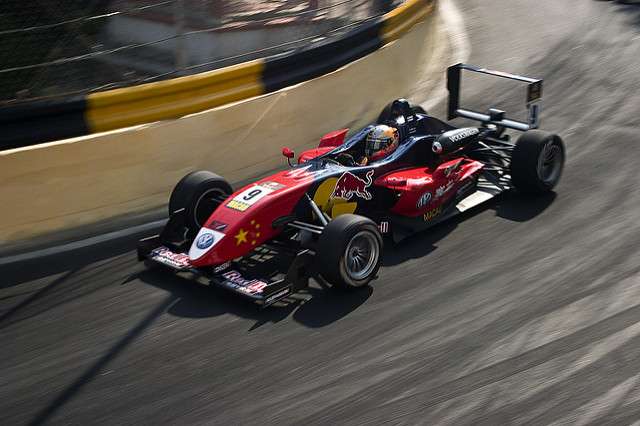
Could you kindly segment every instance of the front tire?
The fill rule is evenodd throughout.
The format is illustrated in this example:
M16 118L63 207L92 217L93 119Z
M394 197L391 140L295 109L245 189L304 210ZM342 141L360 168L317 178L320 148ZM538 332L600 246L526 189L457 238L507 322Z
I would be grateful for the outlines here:
M375 223L369 219L358 215L350 214L343 214L330 222L324 229L319 239L317 253L319 263L322 267L321 274L326 281L337 287L349 289L354 289L366 286L375 278L380 266L382 253L383 243L382 237Z
M213 212L220 205L221 200L225 199L233 192L231 187L227 181L218 175L208 171L195 171L184 176L177 184L172 192L169 203L169 214L181 209L185 208L185 224L189 230L189 235L195 236Z
M513 185L519 192L530 194L541 194L549 192L556 186L560 179L564 167L565 157L565 148L562 139L557 135L538 130L529 130L522 134L517 141L512 154L510 171Z

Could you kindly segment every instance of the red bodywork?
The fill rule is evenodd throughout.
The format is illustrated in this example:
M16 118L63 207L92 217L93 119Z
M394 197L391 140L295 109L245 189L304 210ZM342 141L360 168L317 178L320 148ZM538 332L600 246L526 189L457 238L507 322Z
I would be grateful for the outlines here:
M298 161L299 164L324 154L343 144L349 129L342 129L326 134L321 139L318 148L311 149L305 151L299 156Z
M224 237L213 247L204 254L196 258L191 258L190 263L197 267L220 264L242 256L251 250L276 236L281 231L271 226L275 219L291 214L294 208L300 199L308 190L319 174L310 172L303 168L283 171L239 189L217 208L205 224L204 228L213 229L223 233ZM301 163L330 151L344 142L348 129L342 129L327 134L321 138L318 148L303 152L297 161ZM239 210L233 200L255 187L261 189L264 184L273 188L279 187L250 205L244 210ZM240 199L240 208L245 207Z
M295 206L316 178L315 173L311 173L304 169L294 169L280 172L244 187L234 193L222 204L216 209L203 227L212 229L221 225L226 225L222 232L226 235L218 244L201 257L191 260L191 264L197 267L202 266L219 264L242 256L266 241L275 237L281 231L272 227L273 220L291 214ZM276 189L242 211L229 206L235 198L252 188L257 188L266 183L269 186L281 185L281 188Z
M387 187L401 194L398 201L391 209L392 213L410 217L415 217L431 212L445 204L454 196L459 188L476 178L483 166L480 162L463 158L457 158L440 164L435 170L425 167L412 168L392 172L376 179L375 185ZM422 196L426 202L418 204Z
M319 144L319 148L323 148L328 147L334 148L343 144L349 129L340 129L327 134L322 137Z
M321 148L317 148L304 151L299 157L298 160L298 164L300 164L324 154L325 154L334 149L336 147L323 147Z
M390 209L390 213L415 218L422 216L425 223L439 216L444 207L455 195L460 188L475 180L483 166L480 162L461 157L443 162L433 169L426 166L396 170L374 179L374 169L370 170L360 177L346 169L336 174L336 170L312 169L311 165L282 171L244 187L237 191L215 210L200 232L216 231L225 235L217 240L215 245L190 258L191 265L198 267L217 265L241 257L262 244L274 238L281 232L281 228L274 228L273 224L276 219L293 214L296 206L304 195L309 192L311 185L328 177L335 177L330 198L339 198L345 201L362 202L371 200L376 186L392 189L397 195L397 200ZM344 142L347 128L327 135L321 140L320 147L306 151L298 158L301 163L330 151Z

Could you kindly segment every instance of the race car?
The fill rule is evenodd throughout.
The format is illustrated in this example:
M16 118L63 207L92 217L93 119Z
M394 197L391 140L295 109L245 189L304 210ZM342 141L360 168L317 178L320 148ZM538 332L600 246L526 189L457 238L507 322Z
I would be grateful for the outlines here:
M565 161L565 148L561 136L537 130L542 81L458 63L448 69L449 118L464 117L480 122L478 126L457 128L403 99L394 100L383 110L376 122L347 137L347 128L322 136L318 147L303 152L293 165L294 153L286 147L282 150L290 167L234 191L225 179L209 171L196 171L188 174L177 183L169 199L169 220L161 233L141 240L138 245L138 258L153 264L161 264L177 273L196 277L206 283L227 289L267 307L307 287L311 276L318 277L333 286L354 290L368 285L377 276L384 248L393 249L391 244L480 204L511 188L530 195L552 191L560 179ZM490 109L485 113L459 108L462 70L515 80L527 84L528 121L507 120L504 110ZM397 131L397 148L386 156L362 163L367 137L380 122ZM523 132L513 143L507 129Z

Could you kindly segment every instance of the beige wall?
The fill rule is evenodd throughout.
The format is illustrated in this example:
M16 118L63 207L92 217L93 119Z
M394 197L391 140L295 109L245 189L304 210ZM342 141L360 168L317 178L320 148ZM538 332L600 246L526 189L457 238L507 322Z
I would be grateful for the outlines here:
M373 120L388 101L410 94L415 75L432 53L436 18L432 15L402 38L367 56L332 73L281 91L177 119L4 152L0 152L0 244L13 243L30 238L89 225L123 215L149 211L166 203L171 189L181 176L195 169L210 169L235 184L285 165L279 150L284 144L298 151L314 146L324 133L343 127L358 128Z

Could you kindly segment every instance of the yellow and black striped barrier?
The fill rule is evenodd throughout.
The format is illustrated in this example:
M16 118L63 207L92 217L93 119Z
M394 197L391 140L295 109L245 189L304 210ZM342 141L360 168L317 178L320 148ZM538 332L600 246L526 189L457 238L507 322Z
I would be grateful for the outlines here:
M83 96L51 101L39 101L0 108L0 150L21 147L163 120L173 119L229 103L268 93L329 73L374 51L400 37L434 11L436 0L408 0L399 7L384 15L365 22L339 38L323 41L298 50L198 74L158 82L94 93Z
M110 130L183 116L232 102L256 96L265 93L261 78L264 68L264 60L261 59L203 73L152 83L90 94L87 96L85 118L88 128L92 133Z

